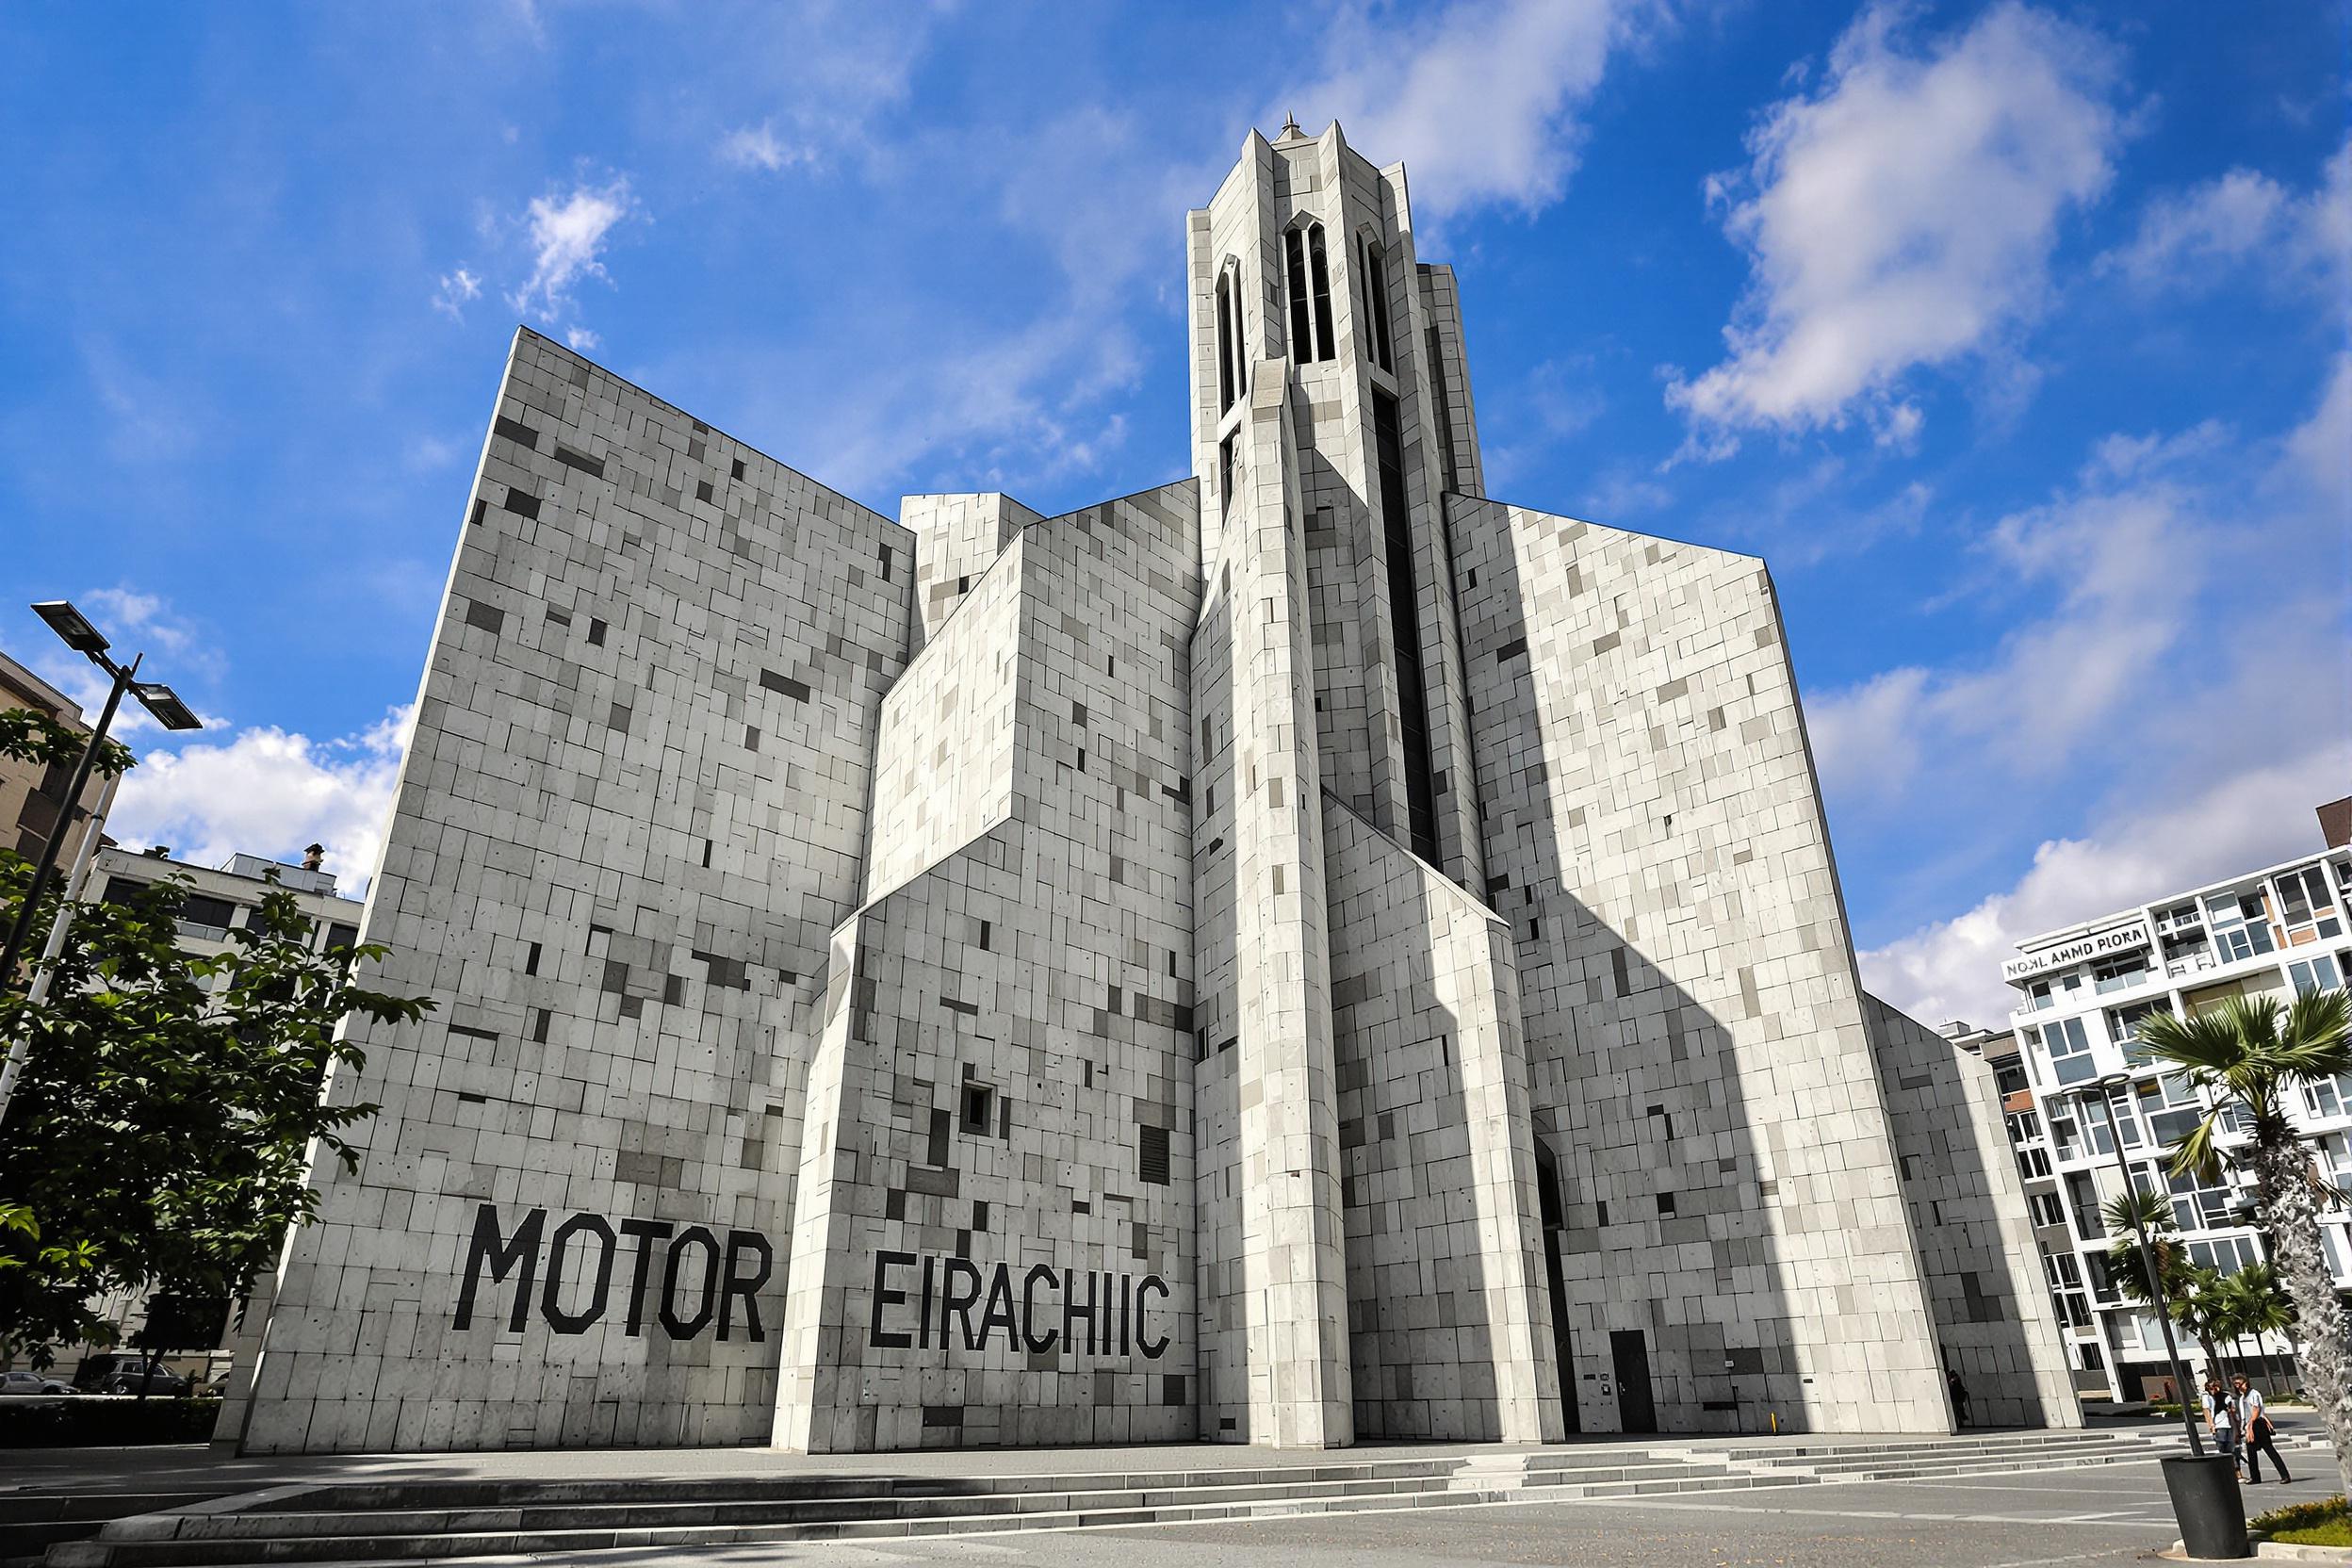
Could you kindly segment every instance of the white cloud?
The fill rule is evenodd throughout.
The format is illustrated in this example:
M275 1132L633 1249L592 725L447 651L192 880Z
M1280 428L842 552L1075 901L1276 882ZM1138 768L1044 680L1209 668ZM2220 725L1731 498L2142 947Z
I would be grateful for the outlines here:
M2344 661L2352 623L2338 574L2352 450L2352 355L2337 357L2310 420L2272 439L2249 441L2213 421L2167 437L2115 435L2097 443L2077 484L2047 504L2001 520L1979 551L1988 575L1952 598L2015 623L1992 657L1942 669L1899 668L1807 704L1824 784L1843 826L1892 830L1896 885L2012 861L2017 823L2082 825L2042 843L2022 874L1952 918L1930 919L1862 957L1872 990L1920 1018L1994 1021L2007 1013L1998 964L2019 939L2286 858L2318 842L2310 808L2352 788L2352 668Z
M1327 24L1329 46L1318 75L1272 106L1271 124L1294 109L1311 134L1336 117L1350 142L1384 164L1403 159L1415 182L1416 217L1439 216L1498 203L1534 211L1558 199L1575 167L1579 132L1573 116L1598 86L1610 54L1662 11L1642 0L1459 0L1432 16L1404 26L1375 26L1363 8L1348 8Z
M438 288L432 302L433 308L457 320L463 320L463 307L482 294L482 280L462 265L451 273L439 279Z
M2146 290L2215 286L2233 269L2253 262L2269 281L2342 289L2352 266L2352 139L2329 157L2314 188L2296 194L2265 174L2240 167L2186 190L2161 195L2147 206L2133 240L2101 258L2101 270L2121 275Z
M1896 391L1903 373L1989 349L2040 305L2061 218L2104 192L2125 127L2113 103L2116 73L2110 49L2094 34L2022 5L2003 2L1985 11L1964 32L1916 47L1905 32L1909 10L1881 4L1865 11L1835 46L1820 87L1772 105L1749 138L1750 168L1709 183L1710 200L1727 207L1725 230L1751 255L1752 285L1724 335L1730 357L1693 380L1674 379L1666 396L1693 423L1689 453L1727 456L1745 429L1841 426L1858 401L1886 407L1874 425L1898 444L1917 437L1922 416Z
M1849 803L1886 805L1902 797L1930 764L2046 777L2064 769L2122 706L2143 700L2163 662L2186 631L2216 543L2199 525L2197 502L2188 488L2161 474L2120 487L2101 483L2001 520L1979 545L1988 571L2003 597L2045 590L2053 600L2045 613L2019 618L1990 659L1975 665L1942 669L1897 668L1808 703L1809 727L1826 788Z
M2110 815L2080 837L2043 842L2023 877L1952 920L1936 922L1860 956L1865 984L1874 995L1929 1023L1955 1018L1984 1025L2004 1023L2017 994L2000 980L2000 965L2027 938L2317 850L2320 841L2312 808L2343 793L2352 776L2352 743L2323 738L2310 751L2233 773L2191 796Z
M534 262L530 278L510 299L516 309L534 310L546 323L554 323L567 314L572 304L570 290L579 280L589 277L610 280L600 258L613 227L639 212L626 176L616 176L602 187L578 183L565 194L551 192L531 201L525 216Z
M773 121L736 128L721 139L717 151L720 160L738 168L780 172L795 165L815 163L817 154L814 146L784 142L776 133Z
M584 353L592 352L601 347L601 339L598 334L583 326L574 325L566 330L566 339L568 346L577 351Z
M322 742L270 727L247 729L224 743L203 741L146 755L124 778L107 829L133 848L166 842L179 859L209 867L239 852L294 860L312 841L326 846L325 864L350 891L373 872L413 719L413 707L402 706L358 734Z

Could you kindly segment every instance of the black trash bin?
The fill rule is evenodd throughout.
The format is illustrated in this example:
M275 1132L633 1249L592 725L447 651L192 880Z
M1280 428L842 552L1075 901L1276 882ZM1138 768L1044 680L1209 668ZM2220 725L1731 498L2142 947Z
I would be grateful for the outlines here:
M2246 1557L2251 1551L2234 1461L2223 1454L2166 1456L2161 1463L2186 1554L2192 1559L2225 1560Z

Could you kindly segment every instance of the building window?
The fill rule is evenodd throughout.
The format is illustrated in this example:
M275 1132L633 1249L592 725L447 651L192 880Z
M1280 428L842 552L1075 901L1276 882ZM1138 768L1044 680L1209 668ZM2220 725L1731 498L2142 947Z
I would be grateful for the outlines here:
M1323 247L1323 230L1320 224L1305 224L1289 229L1284 236L1285 279L1292 359L1299 364L1332 359L1328 272ZM1319 343L1315 330L1318 325L1323 329Z
M2330 898L2322 871L2316 863L2285 874L2275 879L2284 923L2291 930L2315 924L2318 937L2327 938L2341 936L2344 927Z
M1219 411L1220 416L1233 406L1236 397L1236 378L1235 374L1237 335L1235 273L1229 268L1218 276L1216 293L1216 320Z
M2022 1144L2039 1139L2043 1134L2038 1114L2034 1112L2011 1113L2006 1119L2009 1136L2013 1144Z
M2050 1006L2052 1001L2050 981L2044 980L2034 982L2028 989L2028 1003L2030 1010L2039 1010Z
M228 900L204 894L191 894L187 898L176 923L182 934L202 936L209 932L220 932L223 937L234 923L237 906Z
M2311 1115L2316 1118L2328 1119L2352 1113L2352 1077L2339 1075L2328 1079L2307 1083L2302 1090L2305 1103Z
M2035 1147L2019 1152L2017 1161L2021 1175L2027 1179L2049 1178L2053 1172L2049 1152Z
M2273 951L2275 946L2267 921L2262 898L2258 892L2244 894L2231 893L2211 896L2205 900L2212 941L2221 962L2232 962Z
M1391 343L1388 287L1384 253L1380 245L1367 243L1363 251L1365 288L1370 317L1370 335L1376 363L1382 369L1394 372L1393 351Z
M2042 1037L2057 1084L2066 1085L2085 1082L2097 1075L2097 1068L2091 1054L2091 1045L2082 1018L2056 1021L2043 1027Z
M1138 1154L1138 1179L1146 1184L1168 1184L1169 1181L1169 1135L1167 1127L1146 1125L1141 1128Z
M2062 1289L2080 1289L2083 1283L2079 1256L2072 1251L2053 1251L2046 1250L2042 1253L2048 1281L2052 1287Z
M1218 486L1220 508L1230 511L1234 486L1237 437L1237 433L1224 438L1219 447Z
M2050 1191L2029 1194L2028 1200L2032 1223L2038 1227L2063 1224L2064 1219L2063 1206L2057 1195Z
M2101 994L2130 988L2148 979L2148 958L2144 954L2099 965L2094 972L2095 989Z
M1330 276L1323 226L1318 223L1309 227L1307 237L1315 324L1317 335L1317 360L1327 362L1335 358L1335 335L1331 307Z
M2288 972L2297 997L2319 991L2336 989L2342 983L2342 971L2335 956L2322 955L2311 959L2293 962L2288 965Z
M962 1085L959 1102L961 1126L964 1131L985 1135L991 1133L995 1108L995 1090L988 1086L968 1082Z

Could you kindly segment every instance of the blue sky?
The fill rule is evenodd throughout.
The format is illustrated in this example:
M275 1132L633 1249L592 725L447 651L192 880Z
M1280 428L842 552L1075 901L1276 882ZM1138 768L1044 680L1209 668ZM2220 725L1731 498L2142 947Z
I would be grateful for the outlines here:
M1340 120L1362 153L1409 164L1426 256L1459 269L1492 492L1525 504L1767 556L1784 598L1865 972L1889 999L1933 1019L1999 1010L1998 957L2017 937L2313 845L2312 804L2352 791L2352 182L2341 0L2092 6L1529 0L1275 8L542 3L462 6L10 6L0 19L0 646L79 690L25 601L73 596L216 722L190 744L149 747L118 811L119 832L208 857L327 841L346 874L366 874L506 341L518 318L885 513L910 490L1004 488L1049 513L1173 478L1184 467L1182 212L1206 198L1250 126Z

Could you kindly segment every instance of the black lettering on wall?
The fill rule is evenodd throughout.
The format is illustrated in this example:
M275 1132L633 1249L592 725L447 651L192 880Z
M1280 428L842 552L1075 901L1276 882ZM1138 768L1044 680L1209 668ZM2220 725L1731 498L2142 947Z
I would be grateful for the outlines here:
M960 1321L963 1345L966 1349L976 1349L978 1346L971 1319L971 1310L980 1299L981 1275L977 1266L965 1257L951 1257L945 1260L940 1324L942 1343L946 1341L947 1318L952 1315ZM958 1277L969 1277L969 1289L958 1291Z
M664 1273L660 1319L672 1339L682 1340L693 1338L708 1326L715 1313L721 1271L720 1249L714 1234L704 1226L691 1226L679 1233L670 1245ZM694 1315L688 1319L678 1315L679 1279L689 1246L699 1246L704 1254L699 1304Z
M992 1329L1002 1325L1008 1347L1017 1341L1020 1331L1016 1317L1008 1264L999 1262L993 1269L980 1331L980 1348L986 1348Z
M1029 1269L1024 1278L1021 1305L1022 1343L1032 1354L1051 1351L1059 1340L1058 1331L1049 1327L1041 1334L1036 1328L1037 1314L1036 1292L1040 1278L1050 1286L1057 1282L1056 1272L1049 1266L1039 1263Z
M1135 1294L1136 1308L1138 1318L1148 1309L1146 1298L1155 1291L1164 1298L1170 1294L1168 1284L1157 1275L1148 1275L1137 1284ZM1148 1359L1157 1359L1165 1354L1169 1345L1169 1336L1163 1334L1157 1342L1138 1336L1137 1347Z
M635 1237L638 1243L632 1272L630 1297L624 1331L629 1337L639 1337L644 1325L643 1309L654 1243L668 1238L674 1228L669 1222L631 1218L621 1221L619 1228L622 1233Z
M908 1348L911 1343L910 1335L903 1331L886 1331L883 1326L885 1309L906 1301L906 1292L890 1286L888 1280L891 1268L911 1266L917 1261L912 1254L884 1250L876 1253L868 1346L877 1348Z
M486 1263L494 1284L505 1282L511 1272L518 1274L509 1323L509 1331L521 1332L527 1319L547 1210L532 1208L510 1238L501 1238L495 1204L480 1205L470 1243L453 1325L458 1330L469 1329L482 1269Z
M746 1332L753 1342L764 1341L763 1326L758 1311L756 1293L771 1275L773 1260L768 1241L758 1233L730 1231L727 1244L725 1280L718 1319L717 1338L722 1341L729 1339L733 1305L739 1298L743 1306ZM743 1258L756 1254L757 1273L746 1276L740 1266Z
M542 1315L556 1333L568 1336L583 1333L604 1315L614 1265L615 1235L612 1226L600 1216L583 1212L571 1217L555 1231L548 1247ZM560 1300L568 1250L575 1236L588 1231L596 1237L598 1249L593 1290L579 1313L566 1313Z
M932 1303L934 1297L936 1258L926 1255L923 1260L919 1310L919 1348L929 1348L931 1342Z
M1081 1309L1074 1287L1075 1271L1065 1269L1063 1276L1063 1337L1067 1347L1074 1350L1078 1342L1071 1324L1082 1317L1086 1325L1086 1352L1091 1355L1095 1350L1097 1296L1095 1290L1095 1275L1089 1270L1085 1275L1087 1285L1086 1305Z

